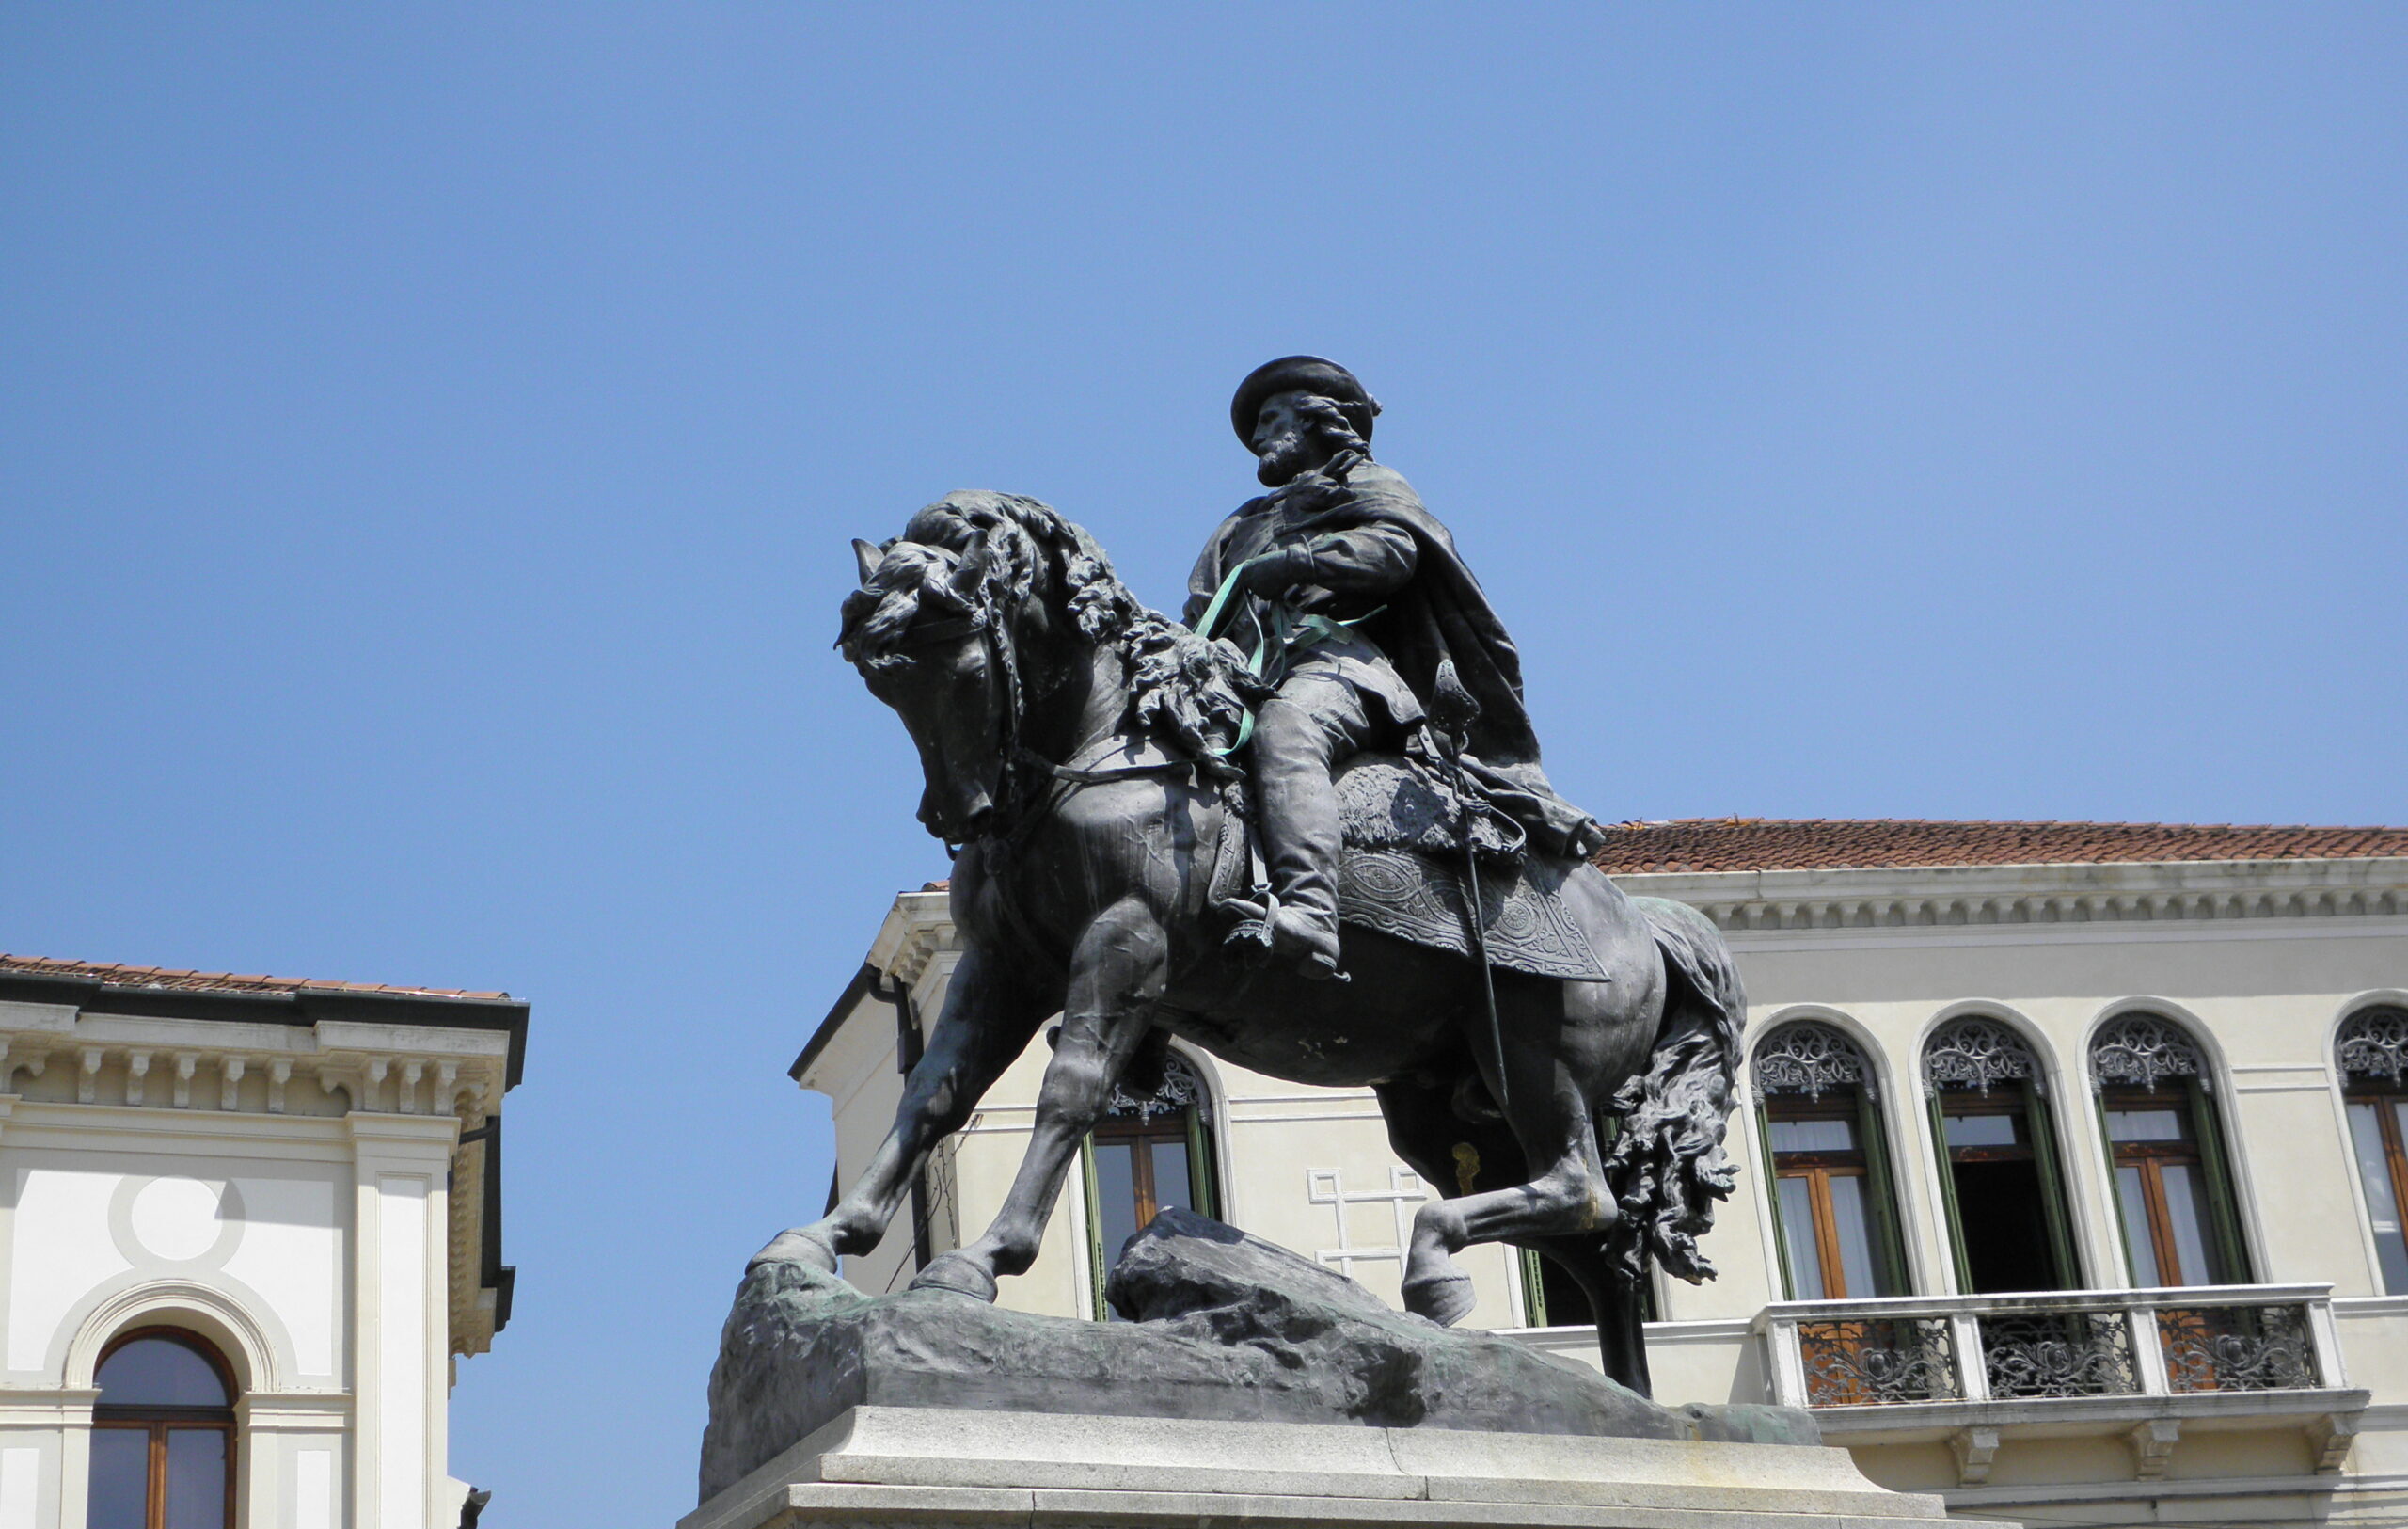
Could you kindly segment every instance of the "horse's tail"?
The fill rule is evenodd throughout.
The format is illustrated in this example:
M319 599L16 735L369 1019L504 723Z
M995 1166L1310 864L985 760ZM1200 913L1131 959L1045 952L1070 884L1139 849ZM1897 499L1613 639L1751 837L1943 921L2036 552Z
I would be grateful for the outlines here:
M1713 1265L1698 1251L1697 1239L1712 1226L1715 1202L1731 1194L1736 1173L1724 1150L1727 1120L1737 1081L1745 1011L1742 984L1728 947L1710 919L1686 904L1655 898L1635 898L1632 904L1646 916L1663 958L1668 982L1663 1011L1647 1070L1625 1084L1611 1102L1621 1120L1606 1169L1621 1210L1603 1249L1619 1279L1634 1283L1643 1279L1650 1254L1668 1271L1693 1283L1714 1276Z

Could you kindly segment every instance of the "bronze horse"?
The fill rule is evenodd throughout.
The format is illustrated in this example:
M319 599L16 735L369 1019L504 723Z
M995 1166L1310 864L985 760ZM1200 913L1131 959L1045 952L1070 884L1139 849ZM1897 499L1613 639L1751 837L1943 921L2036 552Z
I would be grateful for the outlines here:
M985 1091L1054 1014L1062 1015L1028 1147L1004 1206L981 1237L932 1260L912 1282L992 1300L998 1278L1030 1266L1062 1183L1117 1080L1155 1067L1170 1035L1249 1068L1300 1083L1374 1090L1396 1153L1430 1184L1461 1191L1417 1211L1402 1286L1407 1308L1446 1324L1467 1314L1473 1292L1450 1255L1471 1242L1506 1241L1551 1258L1590 1297L1607 1373L1643 1395L1649 1389L1637 1285L1649 1257L1693 1282L1713 1273L1695 1245L1734 1180L1723 1147L1744 1009L1730 954L1709 921L1679 903L1627 898L1602 873L1582 866L1562 891L1609 980L1574 981L1494 972L1504 1078L1489 1063L1479 967L1465 957L1348 927L1344 982L1306 981L1232 948L1210 890L1236 772L1226 760L1255 683L1233 645L1205 640L1139 604L1086 533L1035 500L966 491L926 508L883 549L857 542L862 587L845 600L840 648L907 726L926 772L920 820L958 851L950 900L966 949L885 1141L846 1197L820 1221L782 1234L759 1257L805 1258L823 1267L878 1246L932 1147L965 1123Z

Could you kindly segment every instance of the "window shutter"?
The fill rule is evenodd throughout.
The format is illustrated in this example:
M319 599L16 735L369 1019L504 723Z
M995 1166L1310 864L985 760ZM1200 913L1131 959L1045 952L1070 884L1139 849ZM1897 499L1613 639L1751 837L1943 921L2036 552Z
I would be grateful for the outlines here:
M1101 1223L1101 1212L1093 1139L1091 1134L1082 1139L1080 1148L1080 1165L1085 1205L1092 1315L1097 1320L1108 1320L1109 1309L1104 1293L1106 1271Z
M2126 1287L2136 1285L2137 1256L2131 1244L2129 1217L2122 1199L2119 1167L2115 1142L2105 1108L2104 1094L2101 1090L2092 1094L2094 1112L2106 1158L2108 1182L2123 1260L2122 1275Z
M1867 1193L1872 1201L1877 1288L1872 1294L1884 1297L1908 1293L1907 1266L1895 1191L1890 1169L1888 1144L1876 1090L1868 1083L1858 1090L1859 1132L1866 1166Z
M1791 1235L1782 1210L1777 1164L1769 1135L1768 1109L1760 1097L1754 1107L1754 1124L1764 1181L1759 1192L1766 1197L1775 1233L1779 1285L1784 1299L1798 1299L1792 1277Z
M2052 1116L2034 1079L2025 1079L2022 1085L2025 1108L2033 1137L2035 1159L2044 1203L2044 1214L2058 1286L2062 1289L2079 1289L2081 1282L2067 1219L2065 1181L2059 1158Z
M1192 1208L1201 1215L1217 1219L1222 1218L1216 1170L1199 1090L1199 1103L1185 1109L1184 1118L1191 1194L1196 1202Z
M2248 1283L2251 1278L2245 1245L2239 1229L2234 1180L2228 1166L2219 1112L2202 1076L2185 1080L2210 1199L2212 1228L2222 1266L2217 1272L2223 1283Z
M1540 1256L1532 1248L1518 1249L1527 1324L1532 1327L1545 1327L1550 1325Z
M1958 1293L1972 1293L1973 1285L1955 1182L1955 1166L1949 1149L1941 1091L1936 1086L1926 1087L1929 1126L1939 1165L1942 1202L1947 1224L1956 1284Z

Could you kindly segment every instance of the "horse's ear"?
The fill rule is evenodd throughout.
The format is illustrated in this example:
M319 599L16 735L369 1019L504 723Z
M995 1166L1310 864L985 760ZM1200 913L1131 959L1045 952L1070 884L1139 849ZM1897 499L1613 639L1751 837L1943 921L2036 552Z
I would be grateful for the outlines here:
M991 562L990 545L982 539L960 558L949 580L949 592L967 608L976 610L981 588Z
M884 554L877 545L860 538L853 538L851 545L857 560L859 579L862 585L867 587Z

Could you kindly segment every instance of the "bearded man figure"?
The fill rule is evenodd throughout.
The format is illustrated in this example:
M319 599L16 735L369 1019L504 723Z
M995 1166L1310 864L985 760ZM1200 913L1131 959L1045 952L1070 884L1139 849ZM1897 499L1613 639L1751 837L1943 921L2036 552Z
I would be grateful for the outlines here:
M1546 779L1524 701L1518 652L1445 530L1402 476L1370 457L1369 444L1379 406L1348 370L1322 358L1295 355L1259 367L1239 387L1230 408L1233 428L1258 458L1257 477L1272 492L1245 502L1218 528L1192 572L1184 620L1202 634L1227 636L1253 655L1275 692L1259 707L1249 744L1255 807L1271 888L1269 903L1232 905L1260 923L1274 956L1318 979L1339 975L1337 870L1342 848L1340 809L1332 772L1353 754L1374 747L1435 758L1428 718L1446 675L1458 686L1456 712L1469 711L1460 763L1473 790L1521 827L1538 852L1585 857L1603 842L1595 820L1560 797Z

